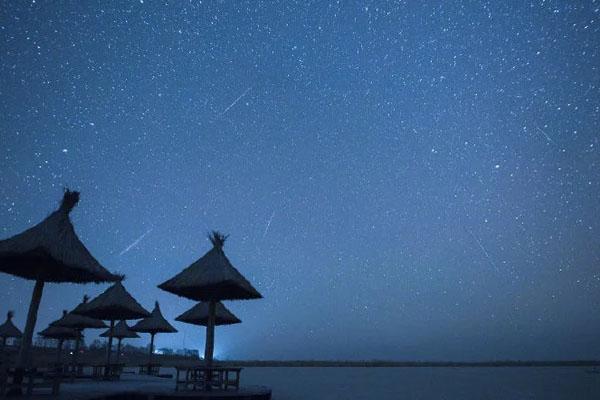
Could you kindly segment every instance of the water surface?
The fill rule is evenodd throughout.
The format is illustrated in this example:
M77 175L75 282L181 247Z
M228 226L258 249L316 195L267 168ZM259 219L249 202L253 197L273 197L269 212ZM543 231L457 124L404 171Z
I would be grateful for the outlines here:
M600 374L586 373L592 368L576 367L534 367L470 368L430 368L426 367L412 368L298 368L279 367L275 368L244 368L241 376L243 385L266 385L273 389L273 400L318 400L405 399L426 400L437 399L452 400L510 400L533 399L556 400L577 400L600 399Z

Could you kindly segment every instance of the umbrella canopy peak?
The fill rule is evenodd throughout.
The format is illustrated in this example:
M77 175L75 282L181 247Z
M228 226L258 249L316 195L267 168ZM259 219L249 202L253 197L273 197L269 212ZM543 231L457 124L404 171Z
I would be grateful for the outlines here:
M262 298L262 296L231 263L224 253L222 248L227 236L214 230L209 237L214 247L196 261L175 276L157 286L168 292L197 301L212 301Z
M63 211L64 213L69 214L72 210L79 202L80 194L78 191L70 191L69 189L65 189L62 201L59 209Z
M223 248L225 242L229 236L229 235L222 234L221 232L214 230L208 234L208 237L214 248L221 249Z
M178 331L164 318L160 309L158 301L156 301L155 306L149 317L143 319L136 323L131 329L137 332L142 332L154 334L159 333L174 333Z

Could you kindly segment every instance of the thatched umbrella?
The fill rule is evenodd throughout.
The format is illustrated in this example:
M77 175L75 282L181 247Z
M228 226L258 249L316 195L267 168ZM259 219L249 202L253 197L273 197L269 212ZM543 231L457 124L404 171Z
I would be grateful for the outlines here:
M209 304L205 302L200 302L174 319L178 321L196 325L207 326L209 314ZM217 302L215 308L215 326L235 324L243 322L229 310L220 302Z
M58 320L51 323L51 326L70 328L82 333L83 329L99 329L108 327L102 320L97 319L70 312L63 315L63 317ZM74 367L77 368L77 363L80 346L80 337L78 336L75 340L75 350L73 360ZM78 307L86 304L89 298L87 295L84 295L82 303Z
M74 329L63 327L56 326L51 324L48 328L38 333L42 337L51 339L55 339L58 341L57 348L57 356L56 363L60 365L61 357L62 347L65 340L78 340L82 336L80 332ZM63 318L67 313L66 309L63 313Z
M189 299L208 302L208 309L207 332L205 346L205 364L211 367L213 359L215 315L217 302L223 300L250 299L262 298L261 294L250 284L230 262L223 252L223 246L227 237L215 230L208 236L214 247L198 260L172 278L157 286L164 290Z
M209 304L209 303L204 302L200 302L174 319L178 321L196 325L205 326L207 327L207 338L208 336ZM220 302L216 302L215 307L214 326L235 324L242 322Z
M108 329L99 336L107 338L111 337L118 339L116 363L119 363L121 344L122 339L129 338L139 338L136 332L131 331L129 327L125 321L121 319L114 327L111 332L111 328Z
M125 289L120 280L104 292L89 302L78 306L71 312L93 318L110 321L110 330L112 331L116 320L134 320L143 318L150 315ZM113 335L109 335L108 339L107 356L107 367L105 370L107 375L109 369Z
M158 301L156 301L155 306L149 317L143 319L135 324L131 329L136 332L149 333L151 336L148 365L148 372L150 372L150 365L152 362L152 358L154 346L154 336L158 333L174 333L178 331L162 316Z
M120 277L111 273L98 263L79 239L69 218L69 214L79 201L79 192L66 190L59 208L40 223L29 229L8 239L0 241L0 271L31 280L36 282L33 292L17 362L17 375L15 379L16 383L21 383L23 369L30 360L29 354L38 311L45 282L97 283L117 281Z
M13 324L12 320L14 313L12 310L7 313L7 318L5 322L0 326L0 338L2 338L2 350L5 347L7 338L22 338L22 332Z

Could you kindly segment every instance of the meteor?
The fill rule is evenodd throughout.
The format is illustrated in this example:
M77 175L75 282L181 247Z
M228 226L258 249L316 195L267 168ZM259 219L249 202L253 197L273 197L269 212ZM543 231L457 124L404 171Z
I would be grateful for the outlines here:
M150 229L147 231L139 237L133 242L129 245L123 250L119 253L119 256L121 256L128 252L140 243L144 238L147 235L153 230L151 229Z

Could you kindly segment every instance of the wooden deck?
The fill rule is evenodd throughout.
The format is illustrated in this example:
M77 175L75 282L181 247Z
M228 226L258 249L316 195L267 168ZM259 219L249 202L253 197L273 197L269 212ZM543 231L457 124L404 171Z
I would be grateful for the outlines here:
M58 397L47 394L34 395L29 399L42 400L125 400L219 400L233 400L237 399L250 400L271 400L271 390L265 387L242 387L238 390L203 392L187 391L175 392L175 379L168 379L145 375L131 374L123 374L120 381L99 381L85 380L72 383L62 383Z

